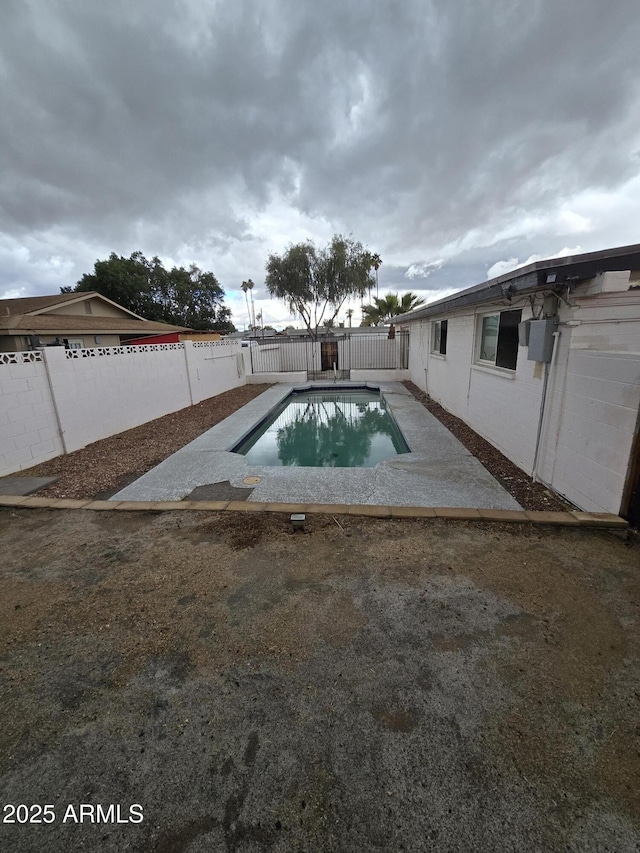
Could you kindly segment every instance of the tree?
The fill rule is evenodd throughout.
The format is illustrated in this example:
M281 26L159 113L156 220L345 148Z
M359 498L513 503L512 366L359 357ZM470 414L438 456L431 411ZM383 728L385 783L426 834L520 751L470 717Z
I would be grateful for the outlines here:
M354 309L349 308L348 310L347 308L346 314L349 324L349 328L353 327L352 326L352 318L354 314Z
M375 326L380 325L396 316L406 313L423 304L424 300L411 291L400 298L397 293L390 293L382 298L374 298L374 303L364 307L362 326Z
M255 308L253 302L252 292L254 285L253 281L249 278L248 280L242 282L241 288L245 294L245 297L249 319L249 329L255 329ZM251 296L251 306L253 309L253 320L252 317L252 313L249 307L248 294L249 292Z
M376 253L370 256L370 262L371 266L375 269L376 277L376 298L378 298L378 272L379 268L382 263L382 261L379 255Z
M336 234L327 247L318 250L312 241L289 246L282 256L271 254L267 260L265 283L271 295L283 299L290 311L300 315L310 335L316 339L318 329L325 319L333 323L346 299L352 296L362 296L371 282L370 271L370 254L365 251L361 243Z
M236 331L230 319L231 311L223 305L224 292L213 273L204 271L192 264L188 269L175 267L167 271L157 256L150 261L140 252L134 252L129 258L121 257L112 252L107 260L96 260L93 274L84 274L75 287L61 287L62 293L95 291L133 312L149 320L158 321L200 330L211 329L222 331Z

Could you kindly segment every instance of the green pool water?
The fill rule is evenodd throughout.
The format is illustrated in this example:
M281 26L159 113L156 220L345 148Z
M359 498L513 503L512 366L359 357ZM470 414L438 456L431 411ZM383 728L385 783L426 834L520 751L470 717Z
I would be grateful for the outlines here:
M264 466L328 467L372 467L383 460L410 450L379 392L368 390L315 390L303 392L294 392L282 402L253 433L232 450L245 456L252 464Z

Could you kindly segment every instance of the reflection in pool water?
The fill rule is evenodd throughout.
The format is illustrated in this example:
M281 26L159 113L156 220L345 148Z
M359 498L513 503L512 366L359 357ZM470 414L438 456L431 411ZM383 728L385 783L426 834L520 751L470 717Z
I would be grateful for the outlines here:
M296 392L289 396L260 428L233 450L244 455L251 464L266 466L330 467L372 467L382 460L410 451L397 426L388 411L384 400L378 392L366 390Z

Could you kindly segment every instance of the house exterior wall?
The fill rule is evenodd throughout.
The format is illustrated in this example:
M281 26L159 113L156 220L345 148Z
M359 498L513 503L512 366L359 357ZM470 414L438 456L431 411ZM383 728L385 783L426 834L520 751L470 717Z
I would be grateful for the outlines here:
M51 334L37 334L41 346L46 346L54 343L56 337L69 339L73 341L81 341L83 348L99 347L112 347L120 345L120 337L116 334L87 333L70 331L59 335ZM20 335L0 335L0 352L25 352L30 351L30 336Z
M450 412L459 417L525 471L532 473L538 416L542 393L542 371L536 371L534 362L527 361L525 348L519 348L516 368L514 372L475 363L476 329L482 315L509 309L509 305L502 304L468 309L448 316L447 353L443 356L431 352L432 321L412 325L409 368L412 381ZM522 320L531 319L531 308L522 305Z
M123 318L132 318L130 313L95 297L77 302L66 303L39 313L46 315L55 315L53 314L80 316L99 316ZM84 307L88 304L90 307L90 312Z
M75 342L82 342L82 348L105 347L114 347L119 346L121 342L119 335L111 334L93 334L68 332L60 335L38 335L41 345L46 346L49 344L53 344L56 338L65 339Z
M16 352L28 349L28 344L26 339L24 336L4 335L0 335L0 353L7 352Z
M475 364L479 319L484 314L521 306L523 321L534 316L528 300L514 306L504 303L471 307L411 324L411 343L409 369L412 381L453 414L457 415L530 475L534 475L585 511L620 512L634 436L639 426L640 388L640 290L629 289L630 273L605 274L578 286L569 297L570 306L562 303L558 311L559 321L549 373L539 449L536 457L536 445L543 398L545 365L527 359L527 347L519 347L515 372ZM430 352L434 320L448 319L446 356ZM536 314L542 308L539 295L535 304Z

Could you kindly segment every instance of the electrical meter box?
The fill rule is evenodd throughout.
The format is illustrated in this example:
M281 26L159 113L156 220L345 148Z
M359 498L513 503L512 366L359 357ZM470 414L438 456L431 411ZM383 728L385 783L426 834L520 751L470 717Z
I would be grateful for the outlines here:
M519 346L529 346L529 330L530 320L526 320L518 323L518 338Z
M554 341L553 333L557 330L558 324L558 317L537 320L531 320L529 324L528 360L539 362L550 362L552 357Z

